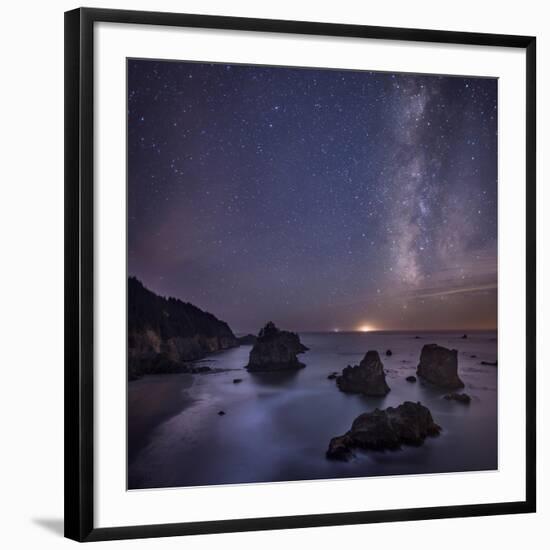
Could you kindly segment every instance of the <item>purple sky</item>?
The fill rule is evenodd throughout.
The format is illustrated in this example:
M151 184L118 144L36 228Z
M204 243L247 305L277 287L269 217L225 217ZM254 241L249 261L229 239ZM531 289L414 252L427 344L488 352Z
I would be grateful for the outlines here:
M136 275L150 290L191 302L228 322L235 332L256 332L268 319L289 330L421 329L453 329L496 328L497 311L497 80L491 79L137 60L128 60L128 227L129 275Z

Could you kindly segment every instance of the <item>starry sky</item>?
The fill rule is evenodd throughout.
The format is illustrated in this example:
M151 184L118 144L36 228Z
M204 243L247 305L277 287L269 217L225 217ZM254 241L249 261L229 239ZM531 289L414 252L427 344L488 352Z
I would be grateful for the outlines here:
M496 79L321 69L256 66L130 59L128 65L128 270L154 292L188 301L228 322L235 333L256 332L270 319L285 329L303 331L474 329L496 328L497 318L497 85Z

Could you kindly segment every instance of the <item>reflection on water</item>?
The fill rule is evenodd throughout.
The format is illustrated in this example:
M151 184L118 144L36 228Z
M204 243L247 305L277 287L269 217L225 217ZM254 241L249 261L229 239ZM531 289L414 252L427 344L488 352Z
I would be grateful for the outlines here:
M212 356L210 365L227 371L202 375L162 375L146 378L129 384L129 448L138 449L129 456L129 488L205 485L232 483L281 481L346 477L484 470L497 468L497 367L480 365L480 361L495 361L497 352L495 332L476 332L462 340L462 333L422 334L420 339L408 333L301 334L301 340L311 350L300 356L307 368L281 373L248 373L243 367L247 364L250 347L244 346ZM333 462L324 457L330 439L347 431L355 417L366 411L398 405L406 400L419 401L430 408L435 421L444 428L440 437L427 439L424 446L389 452L359 452L351 462ZM425 343L435 343L459 350L459 373L473 402L468 406L443 399L444 391L422 382L410 383L404 379L415 372L421 348ZM391 391L385 397L371 398L339 392L334 381L326 379L330 373L359 362L369 348L380 352ZM143 422L143 413L153 408L150 403L160 395L162 408L171 414L157 414L155 422ZM132 445L132 425L139 422L147 431L146 438L139 432L144 445ZM384 356L385 349L392 349L392 357ZM172 391L160 390L161 386L170 386ZM242 383L232 383L236 377L242 378Z
M287 370L289 371L273 372L254 372L248 373L252 382L260 386L277 387L291 387L300 372L299 370Z

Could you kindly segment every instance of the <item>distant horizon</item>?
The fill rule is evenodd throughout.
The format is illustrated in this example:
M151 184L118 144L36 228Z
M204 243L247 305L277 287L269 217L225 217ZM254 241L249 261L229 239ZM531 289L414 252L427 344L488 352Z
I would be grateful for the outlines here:
M162 295L135 275L129 273L128 278L134 278L140 282L145 288L160 297L166 299L176 299L185 303L189 303L205 312L212 314L219 320L227 323L234 334L239 337L251 334L255 335L270 321L274 322L278 328L302 334L351 334L355 333L359 334L378 333L396 332L401 333L430 333L461 332L465 333L470 332L483 332L498 331L498 327L478 327L470 328L466 327L446 328L421 328L417 329L407 328L370 328L366 330L347 328L307 329L298 329L286 326L270 318L265 321L257 330L249 329L250 330L234 329L229 321L218 316L215 311L211 311L204 308L197 304L178 296L168 295Z
M329 334L333 335L360 334L399 333L421 334L430 333L466 333L464 334L480 332L498 332L498 327L493 328L459 329L428 329L410 330L392 329L367 331L353 330L332 331L326 330L304 330L288 329L284 327L277 327L279 328L300 334ZM234 331L235 336L240 337L251 334L255 335L253 331Z

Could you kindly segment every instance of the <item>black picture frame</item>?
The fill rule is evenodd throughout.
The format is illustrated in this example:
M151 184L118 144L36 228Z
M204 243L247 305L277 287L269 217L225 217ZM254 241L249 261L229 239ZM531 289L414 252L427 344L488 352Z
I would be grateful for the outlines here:
M65 13L65 455L65 536L76 541L92 541L326 526L536 512L536 205L536 37L307 22L135 11L80 8ZM526 51L526 270L526 477L525 481L526 497L524 501L422 508L243 519L101 528L94 528L93 410L94 396L93 384L94 226L93 195L93 84L94 44L93 27L96 22L187 27L345 37L520 48Z

